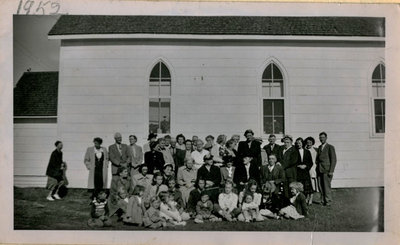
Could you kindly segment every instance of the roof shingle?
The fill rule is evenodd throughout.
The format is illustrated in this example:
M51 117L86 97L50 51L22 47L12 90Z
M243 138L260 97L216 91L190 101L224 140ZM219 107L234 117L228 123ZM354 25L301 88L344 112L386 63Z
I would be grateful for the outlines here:
M294 17L242 16L111 16L89 15L65 15L60 17L57 22L50 31L49 35L105 34L184 34L207 35L297 35L320 36L360 36L381 37L385 37L385 18L377 17Z
M25 72L18 82L14 90L14 116L57 116L58 85L58 72Z

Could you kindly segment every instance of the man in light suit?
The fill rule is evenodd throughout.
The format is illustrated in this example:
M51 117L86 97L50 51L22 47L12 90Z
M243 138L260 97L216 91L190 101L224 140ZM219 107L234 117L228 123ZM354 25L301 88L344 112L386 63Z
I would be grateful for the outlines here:
M317 171L318 181L321 192L321 198L322 204L326 206L330 206L332 201L331 188L331 183L333 176L334 171L336 164L336 155L334 146L327 143L327 135L324 131L319 134L319 139L321 143L318 149L316 159Z
M278 159L280 159L280 164L284 170L286 179L284 188L285 194L286 197L289 198L289 184L292 182L296 182L297 176L297 164L299 156L299 154L297 150L293 146L292 141L293 143L293 139L290 135L285 135L283 139L284 145L280 150L280 155Z
M129 148L126 144L122 144L122 137L120 133L115 133L114 138L116 143L112 145L109 146L109 159L112 165L112 170L113 180L117 175L117 171L120 166L125 166L123 167L129 168L129 167L131 163L131 152Z
M143 154L142 147L137 145L136 146L137 138L135 135L130 135L129 138L130 146L132 155L131 158L132 159L131 164L131 175L132 177L137 174L139 174L139 168L140 166L143 162Z

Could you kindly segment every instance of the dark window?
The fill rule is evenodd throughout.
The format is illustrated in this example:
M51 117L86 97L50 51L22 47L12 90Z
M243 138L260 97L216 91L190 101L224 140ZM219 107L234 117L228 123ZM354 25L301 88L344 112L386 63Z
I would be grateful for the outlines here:
M374 129L376 134L377 133L385 133L385 67L383 64L379 64L374 70L372 76L372 85L373 107L373 118L375 126Z

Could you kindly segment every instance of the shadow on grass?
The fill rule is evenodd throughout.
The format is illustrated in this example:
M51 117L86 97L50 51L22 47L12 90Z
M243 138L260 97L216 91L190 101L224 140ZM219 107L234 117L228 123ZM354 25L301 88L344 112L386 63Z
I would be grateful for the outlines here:
M306 219L298 220L267 220L262 222L252 223L235 222L235 223L224 222L196 224L191 219L185 227L170 227L163 230L196 231L317 231L340 232L384 232L384 195L384 188L347 188L345 189L333 189L333 195L334 201L332 206L328 207L317 205L310 206L309 215ZM89 195L85 189L70 189L68 195L62 200L50 202L45 199L48 191L43 188L20 188L14 187L14 229L19 230L89 230L87 223L90 211L90 205ZM127 226L118 221L113 217L113 227L103 228L98 230L147 230L143 227Z

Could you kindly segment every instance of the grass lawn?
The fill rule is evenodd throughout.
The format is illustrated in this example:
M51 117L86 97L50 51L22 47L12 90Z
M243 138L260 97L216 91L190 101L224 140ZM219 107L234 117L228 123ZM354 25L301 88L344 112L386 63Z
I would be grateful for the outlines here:
M262 222L252 223L236 222L232 223L226 222L195 224L191 219L185 227L168 227L163 230L208 231L304 231L355 232L384 231L384 195L384 188L347 188L345 189L333 189L333 196L334 200L332 206L328 207L314 204L310 207L309 217L301 220L267 220ZM90 207L89 193L84 189L70 189L68 195L62 200L50 202L45 199L48 192L43 188L18 188L14 187L14 229L21 230L88 230L87 221L89 217ZM143 227L127 226L121 222L117 222L115 217L113 217L114 227L102 228L106 230L143 230Z

